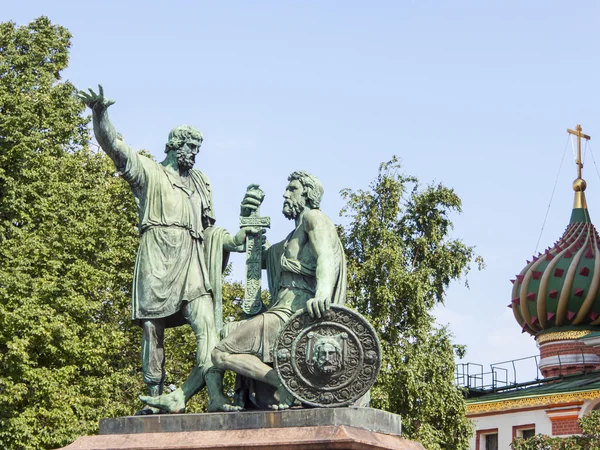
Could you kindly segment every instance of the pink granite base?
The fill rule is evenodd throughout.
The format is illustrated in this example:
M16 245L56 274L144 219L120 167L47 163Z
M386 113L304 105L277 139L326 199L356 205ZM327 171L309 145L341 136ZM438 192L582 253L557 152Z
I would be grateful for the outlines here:
M421 444L407 440L399 436L384 434L347 426L320 426L256 429L228 430L127 434L112 434L82 437L62 450L225 450L258 449L303 450L326 450L424 450Z

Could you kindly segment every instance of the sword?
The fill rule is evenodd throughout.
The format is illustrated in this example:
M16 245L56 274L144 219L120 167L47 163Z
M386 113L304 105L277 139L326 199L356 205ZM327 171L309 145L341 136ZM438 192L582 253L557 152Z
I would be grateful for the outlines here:
M246 274L245 295L241 305L244 313L250 316L257 314L264 308L261 297L261 280L262 258L262 235L246 235ZM256 227L265 228L270 228L270 217L260 217L260 205L247 216L240 216L240 228ZM264 192L255 184L248 186L246 195L253 194L250 196L259 199L261 204L264 197Z

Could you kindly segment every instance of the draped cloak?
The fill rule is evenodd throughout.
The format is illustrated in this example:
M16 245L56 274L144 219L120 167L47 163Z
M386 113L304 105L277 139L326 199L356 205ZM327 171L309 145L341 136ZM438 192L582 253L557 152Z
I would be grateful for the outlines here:
M272 363L272 351L271 344L279 333L283 324L288 321L291 316L300 309L305 307L306 301L314 297L316 292L316 283L315 266L294 258L285 257L285 249L294 232L287 236L285 240L272 246L267 250L266 261L266 267L269 290L273 300L269 308L264 314L278 316L282 322L280 326L274 321L264 321L264 327L263 335L272 337L264 339L262 350L264 362ZM331 299L331 304L343 305L346 299L347 279L347 271L344 250L340 240L337 239L333 265L329 268L335 272L335 281ZM285 271L295 275L292 284L288 285L285 280Z
M223 240L227 233L224 229L214 227L215 219L210 182L204 174L194 169L190 170L187 184L177 173L143 156L131 151L124 167L119 168L123 177L130 185L136 202L139 219L140 242L136 257L133 280L132 297L132 320L137 324L144 319L166 319L166 327L172 327L186 323L180 312L182 304L204 297L214 301L216 327L220 329L222 321L221 275L228 259L228 253L223 250Z
M289 258L285 257L285 249L288 242L294 234L295 229L282 241L268 248L266 256L266 267L269 290L274 302L268 310L272 312L281 310L279 299L279 292L282 287L281 282L281 278L282 272L290 272L302 276L303 282L298 288L309 291L314 296L316 286L315 267L307 264L297 259ZM335 282L331 300L332 304L342 305L345 303L347 286L347 270L344 249L341 241L337 239L333 265L330 269L335 271ZM281 317L286 320L297 310L293 308L285 313L285 317Z
M284 325L294 313L306 306L307 300L314 298L316 291L316 276L314 263L285 256L285 249L294 232L291 232L285 240L273 245L267 251L266 258L266 266L269 288L271 294L272 302L268 310L242 321L228 323L222 333L223 340L216 346L219 350L231 353L248 353L258 356L264 363L271 363L273 357L272 353L276 338ZM329 270L334 271L335 279L331 300L331 304L344 305L346 295L347 277L344 250L340 241L336 239L334 259Z

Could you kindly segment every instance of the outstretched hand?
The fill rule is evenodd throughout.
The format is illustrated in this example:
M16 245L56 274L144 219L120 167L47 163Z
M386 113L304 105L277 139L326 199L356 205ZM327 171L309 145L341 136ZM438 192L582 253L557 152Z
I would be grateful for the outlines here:
M99 83L98 88L98 93L94 92L90 87L88 90L90 92L82 91L78 91L78 98L84 102L90 108L97 113L101 112L105 110L110 106L115 103L115 101L106 99L104 96L103 88Z

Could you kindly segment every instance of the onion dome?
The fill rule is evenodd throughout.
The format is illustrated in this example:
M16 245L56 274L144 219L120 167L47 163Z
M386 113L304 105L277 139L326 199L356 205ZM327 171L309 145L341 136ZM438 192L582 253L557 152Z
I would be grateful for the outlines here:
M591 329L600 324L600 238L590 219L585 197L586 182L581 178L581 160L580 143L581 137L590 138L581 133L581 128L578 124L577 131L567 130L578 137L578 177L573 183L575 198L570 222L562 236L555 244L531 259L513 282L511 305L515 318L524 331L534 335L550 330L556 331L561 327L587 327Z
M590 219L585 196L586 183L581 176L581 138L591 139L582 133L579 124L575 130L566 130L578 138L578 177L573 183L574 203L570 221L562 236L555 244L531 259L513 281L511 307L515 317L523 331L535 336L540 352L539 369L544 377L554 377L594 370L600 368L600 348L592 348L580 339L600 329L600 237Z

